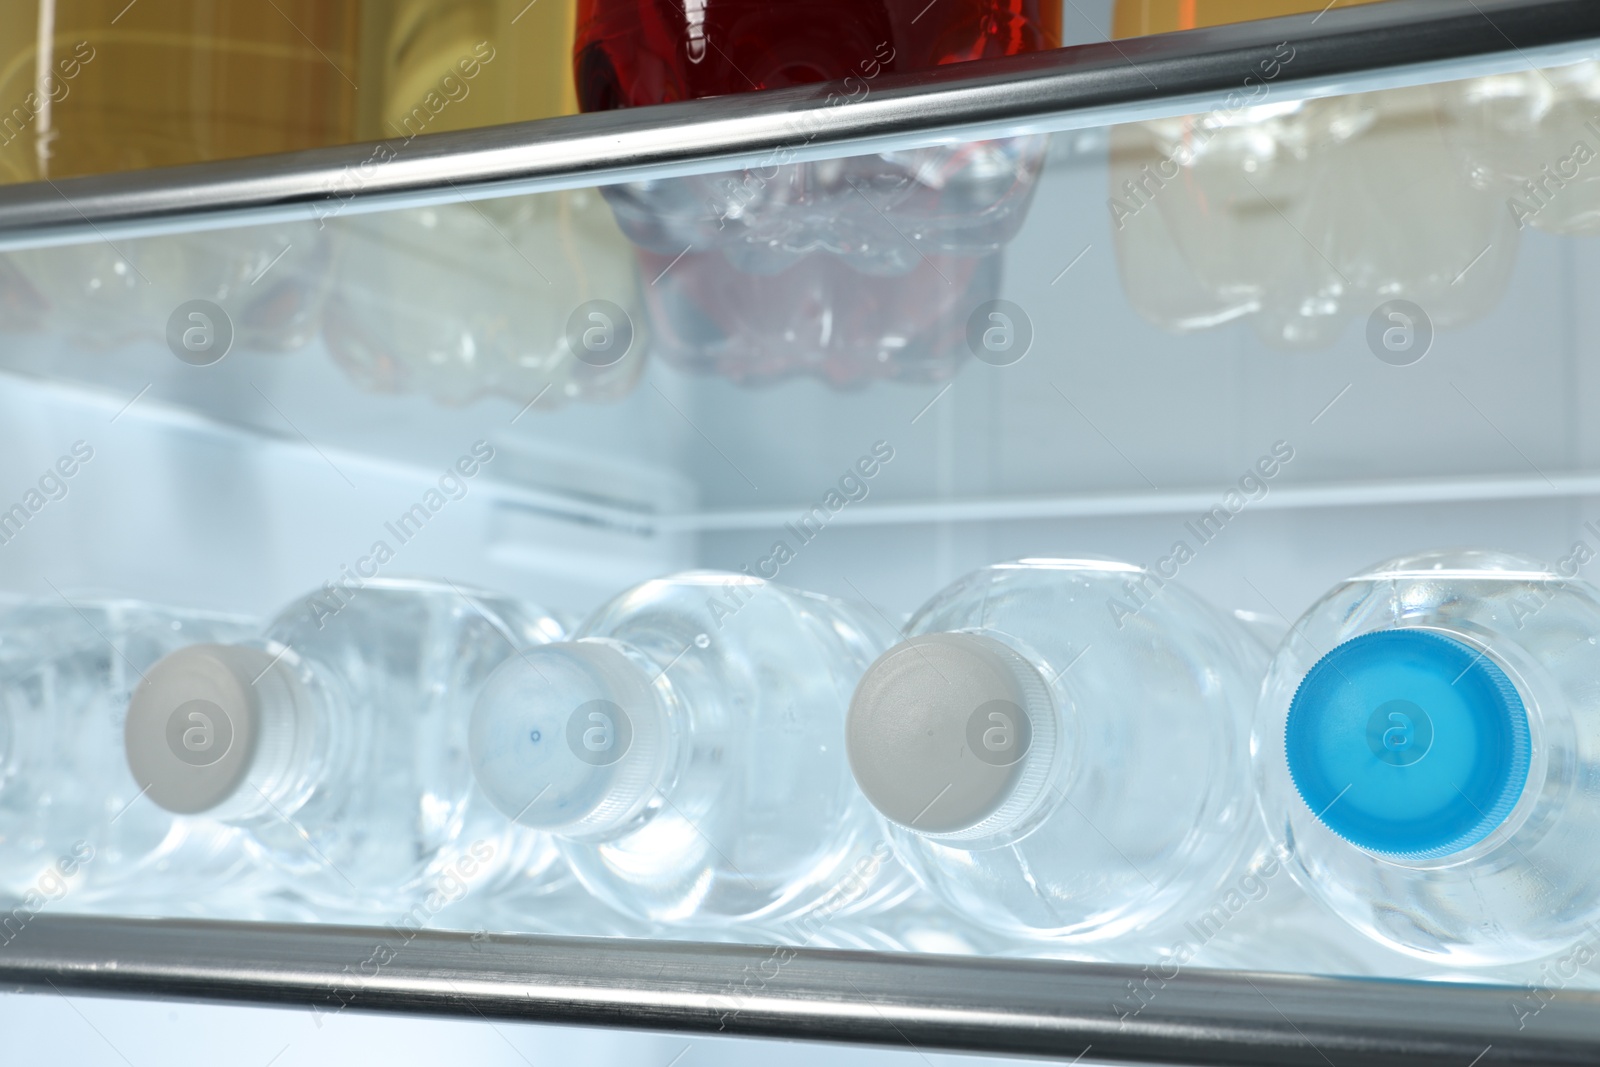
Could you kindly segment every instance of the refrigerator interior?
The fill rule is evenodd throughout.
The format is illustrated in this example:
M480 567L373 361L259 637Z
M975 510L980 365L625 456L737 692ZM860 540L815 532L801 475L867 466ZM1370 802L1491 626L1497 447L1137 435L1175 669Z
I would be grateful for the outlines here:
M264 619L291 606L334 609L373 577L434 577L524 598L578 621L634 583L690 569L741 572L863 603L893 627L948 583L985 564L1028 558L1109 558L1151 567L1247 620L1272 644L1330 587L1375 562L1435 548L1491 548L1545 562L1600 556L1600 431L1588 415L1600 399L1600 185L1600 64L1585 62L1308 99L1268 83L1244 104L1117 125L1030 132L1043 163L1014 235L967 277L907 239L917 282L893 312L939 335L929 360L824 336L831 362L775 359L759 371L740 364L746 319L719 325L736 339L713 370L664 356L663 317L693 298L761 304L696 250L636 257L597 188L489 199L442 195L414 206L156 234L97 234L0 255L0 594L60 604L114 597ZM581 1057L595 1063L810 1063L813 1046L466 1019L326 1018L306 1009L4 995L5 1030L78 1063L209 1062L240 1046L263 1065L432 1056L510 1063ZM1538 982L1536 966L1480 976L1373 949L1369 973L1400 979ZM615 363L573 357L595 300L622 314L633 341ZM831 1063L979 1062L932 1051L827 1048ZM233 337L218 362L182 342L195 323ZM826 330L868 329L842 311L856 296L836 277L817 283L842 310ZM998 351L983 344L998 306L1011 333ZM833 241L858 217L841 209Z

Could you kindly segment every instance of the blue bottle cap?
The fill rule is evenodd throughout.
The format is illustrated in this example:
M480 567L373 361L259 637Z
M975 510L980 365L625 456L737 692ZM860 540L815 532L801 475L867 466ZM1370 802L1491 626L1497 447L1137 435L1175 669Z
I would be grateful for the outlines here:
M1288 768L1301 797L1324 825L1353 844L1374 852L1410 858L1433 858L1457 852L1483 839L1508 817L1523 790L1529 770L1531 742L1526 709L1513 683L1489 657L1463 642L1431 631L1404 628L1366 633L1339 645L1320 659L1302 680L1289 709L1285 737Z

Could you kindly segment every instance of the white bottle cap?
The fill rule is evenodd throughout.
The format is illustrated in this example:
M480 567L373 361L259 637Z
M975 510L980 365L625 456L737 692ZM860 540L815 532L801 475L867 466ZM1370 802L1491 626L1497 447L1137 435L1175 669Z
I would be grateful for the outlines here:
M666 704L656 685L661 669L610 641L585 639L536 647L508 659L490 677L478 699L471 721L469 747L478 786L497 809L518 823L582 839L604 836L629 823L655 799L656 787L663 782L671 756L671 725Z
M150 668L130 700L125 725L125 754L135 780L160 807L178 814L208 813L219 818L238 818L265 808L274 783L283 781L292 757L298 717L308 703L289 656L246 646L202 644L178 649Z
M930 836L969 839L1002 831L1031 810L1045 789L1058 735L1056 710L1046 681L1025 657L993 638L971 633L940 633L916 637L893 647L869 667L856 688L847 720L847 750L852 771L865 796L888 819L910 830Z

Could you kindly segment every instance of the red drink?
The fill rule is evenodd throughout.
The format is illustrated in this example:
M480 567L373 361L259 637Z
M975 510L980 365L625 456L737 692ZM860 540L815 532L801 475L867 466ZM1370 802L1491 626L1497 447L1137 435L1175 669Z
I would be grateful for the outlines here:
M579 105L587 112L849 78L870 80L882 73L904 73L956 62L1036 51L1060 46L1060 0L789 0L579 0L575 68Z
M1045 138L1033 136L796 164L779 151L758 167L728 173L629 183L604 189L621 228L638 247L651 284L649 296L655 348L670 362L751 383L808 373L841 387L883 377L924 380L948 378L960 365L965 316L999 289L998 249L1019 229L1044 157ZM1058 0L615 0L579 0L574 66L579 104L586 112L837 80L840 100L863 100L880 76L1055 47L1061 34Z

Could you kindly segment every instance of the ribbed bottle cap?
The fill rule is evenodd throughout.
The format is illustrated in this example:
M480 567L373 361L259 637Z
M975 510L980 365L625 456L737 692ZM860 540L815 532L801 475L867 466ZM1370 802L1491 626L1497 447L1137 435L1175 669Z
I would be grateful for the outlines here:
M1000 831L1033 807L1044 787L1058 736L1055 707L1043 677L1023 656L993 638L969 633L937 633L913 638L890 649L868 668L856 688L847 720L847 752L856 781L871 803L891 821L922 834L970 838Z
M650 667L608 641L586 639L539 646L507 660L490 676L474 708L469 737L472 765L480 788L497 809L518 823L574 837L600 836L626 823L649 803L667 768L670 724L663 700L656 690Z
M263 798L244 783L255 782L260 789L283 778L293 753L297 722L306 701L290 657L247 646L200 644L176 650L150 668L131 698L125 722L125 752L133 777L158 806L179 814L210 813L222 818L246 814L266 804Z
M1508 817L1527 783L1531 749L1528 716L1516 686L1490 657L1464 642L1432 631L1407 628L1366 633L1343 643L1322 657L1303 678L1289 709L1285 737L1287 765L1301 797L1324 825L1350 842L1373 852L1420 859L1449 855L1482 840Z

